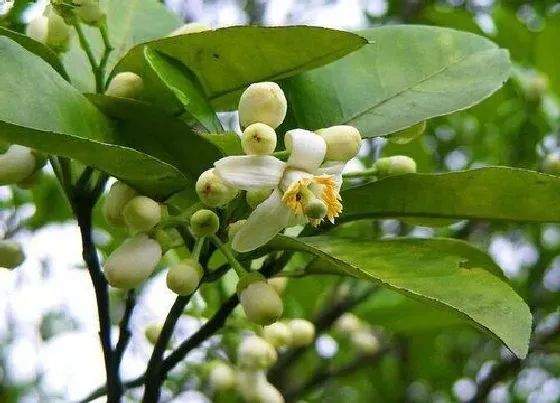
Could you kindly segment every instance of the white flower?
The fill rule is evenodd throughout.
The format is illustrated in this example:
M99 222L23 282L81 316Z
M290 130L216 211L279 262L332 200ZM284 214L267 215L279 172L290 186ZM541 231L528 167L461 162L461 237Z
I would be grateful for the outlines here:
M322 137L312 132L300 128L286 132L285 143L290 156L286 163L270 155L226 156L215 163L215 173L227 184L238 189L250 191L268 189L273 189L271 195L252 212L247 221L234 237L232 247L241 252L249 251L263 245L275 236L279 231L303 221L308 221L315 226L319 225L324 218L328 218L332 223L342 210L342 206L339 192L342 181L342 172L345 162L333 162L323 166L326 152L326 143Z

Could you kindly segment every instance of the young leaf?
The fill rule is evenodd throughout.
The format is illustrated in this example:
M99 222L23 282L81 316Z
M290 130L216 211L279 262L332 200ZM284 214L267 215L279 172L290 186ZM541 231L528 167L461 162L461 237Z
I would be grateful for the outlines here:
M280 236L270 243L274 249L290 249L310 253L318 258L308 270L312 272L328 272L355 277L393 290L439 309L447 310L502 341L511 351L521 358L526 357L531 329L531 315L527 305L504 280L493 274L500 270L486 254L464 242L450 239L395 239L376 241L369 241L324 237L302 238L297 239Z
M506 167L486 167L472 170L440 174L416 174L391 177L382 180L351 188L342 192L344 209L340 222L372 217L424 217L462 219L477 219L546 222L560 222L560 210L552 208L560 198L560 178L532 171Z
M133 71L148 81L150 77L147 64L143 56L143 49L147 44L152 49L179 61L190 69L197 78L216 109L221 110L235 109L240 93L251 83L261 81L276 81L325 64L337 59L361 47L367 42L364 38L351 33L318 27L302 26L274 27L236 26L192 34L171 37L135 46L118 64L113 73L124 71Z
M447 114L473 106L500 88L509 75L510 63L507 52L481 36L445 28L422 26L384 26L370 29L362 33L368 40L375 41L341 60L316 70L293 77L284 83L293 117L298 127L313 129L343 124L357 126L364 137L385 136L430 118Z

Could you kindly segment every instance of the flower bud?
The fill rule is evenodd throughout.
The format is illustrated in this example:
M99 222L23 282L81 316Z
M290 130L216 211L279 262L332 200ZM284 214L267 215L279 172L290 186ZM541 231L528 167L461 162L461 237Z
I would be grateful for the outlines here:
M321 199L315 199L305 204L304 212L305 216L311 219L318 220L322 220L326 215L328 211L327 206Z
M251 190L247 191L246 196L246 200L249 205L252 209L254 209L260 204L266 200L271 194L273 190L271 189L261 189L259 190Z
M287 109L287 101L281 88L275 82L258 82L250 85L241 95L238 108L240 124L243 129L255 123L263 123L275 129L282 123L286 115Z
M35 40L44 44L57 53L65 52L69 49L71 34L71 27L65 23L63 17L51 12L48 16L41 15L32 20L28 25L26 32L28 36Z
M36 160L31 149L20 145L11 145L5 153L0 155L0 185L16 184L26 179L34 172L36 165Z
M297 347L298 346L303 346L311 344L314 340L315 336L315 329L314 324L310 322L302 319L295 319L288 322L288 325L292 333L292 345Z
M149 343L153 345L155 345L161 333L163 326L164 325L160 323L156 323L150 325L145 328L145 336Z
M43 174L41 170L37 170L23 180L17 183L17 186L21 188L22 189L29 189L31 188L38 183L43 176Z
M166 36L174 36L188 34L203 32L211 30L211 29L212 28L205 24L196 22L191 22L193 23L188 23L178 28L172 32L168 35Z
M272 277L274 278L269 278L267 281L275 290L279 295L281 295L285 289L288 281L288 277Z
M235 236L239 230L240 230L247 220L239 220L229 225L228 232L228 238L231 242Z
M253 335L247 337L240 343L238 351L238 363L241 368L253 370L265 369L270 367L277 361L277 353L273 346L265 340L257 336Z
M161 247L157 242L143 234L139 234L124 241L122 245L111 254L105 263L104 270L105 275L109 284L114 287L128 289L137 287L145 281L153 272L161 257L162 252Z
M392 156L390 157L380 158L376 161L375 165L377 169L377 173L378 177L394 176L399 175L407 174L416 172L416 165L415 160L407 156Z
M98 0L80 0L78 1L74 0L73 3L78 6L75 8L75 12L80 21L88 25L96 26L105 20L105 15L99 6Z
M276 347L287 346L291 344L292 339L292 335L290 329L287 324L281 322L277 322L270 325L264 327L263 331L263 335L264 339Z
M543 171L546 173L553 175L560 175L560 153L552 153L548 155L544 158L543 165Z
M316 131L325 141L327 147L326 149L325 160L338 161L346 162L357 155L361 146L361 137L359 131L355 127L344 125L338 125Z
M277 138L275 130L273 128L262 123L254 123L247 127L244 131L241 138L241 144L245 153L249 155L267 155L273 153L277 143Z
M143 79L138 75L132 72L122 72L115 75L109 84L105 92L105 95L113 97L130 98L139 98L143 90L144 86Z
M104 202L103 211L105 218L111 225L118 226L124 226L125 224L123 213L124 208L131 200L137 196L137 192L125 183L121 182L115 182L111 187Z
M335 331L345 335L349 335L356 332L360 329L362 325L360 319L355 315L351 313L345 313L335 322L334 327Z
M263 279L248 275L241 278L238 284L238 293L240 298L240 302L249 321L261 325L268 325L275 322L281 315L283 311L283 303L275 289Z
M379 342L377 338L374 334L369 331L365 330L359 330L361 331L354 332L351 336L351 341L356 348L362 353L367 354L371 354L376 353L379 349Z
M152 229L161 221L162 215L162 210L160 204L150 198L143 196L136 196L126 204L123 210L123 217L129 229L134 233L148 231Z
M13 269L17 267L23 263L25 258L21 243L17 241L9 240L0 240L0 267L9 269Z
M192 234L197 237L201 237L213 235L218 231L220 225L219 218L216 213L210 210L203 209L195 212L192 216L190 220L190 229Z
M168 288L175 293L179 295L190 295L195 292L200 283L200 281L203 275L203 269L197 261L193 259L186 259L171 267L167 273L166 282Z
M215 174L213 168L202 173L198 179L195 186L196 191L201 201L211 207L219 207L228 203L236 197L238 190L231 187L226 184Z
M209 374L208 380L211 388L216 391L223 391L232 389L235 385L236 379L234 371L227 365L222 363L214 365Z

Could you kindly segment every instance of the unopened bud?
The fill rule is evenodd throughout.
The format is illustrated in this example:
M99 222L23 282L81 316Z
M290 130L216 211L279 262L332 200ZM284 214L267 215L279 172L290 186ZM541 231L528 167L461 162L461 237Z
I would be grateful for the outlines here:
M249 155L267 155L273 153L277 143L277 137L274 129L273 128L262 123L255 123L248 126L244 131L242 135L241 142L242 147L245 153Z
M219 364L214 365L209 374L208 380L211 388L216 391L223 391L232 389L235 385L236 379L234 371L227 365L222 363L217 363Z
M156 323L150 325L145 328L145 336L149 343L153 345L155 345L161 333L163 325L160 323Z
M361 146L361 137L359 131L354 126L340 125L318 130L316 133L318 134L324 139L327 146L326 149L325 160L336 161L348 161L357 155Z
M367 354L371 354L376 353L379 349L379 342L377 338L374 334L369 331L365 330L361 330L356 332L351 335L351 341L356 348L361 352Z
M310 344L314 341L315 335L315 329L314 324L310 322L302 319L295 319L288 322L288 325L291 331L292 335L292 345L297 347L298 346L305 346Z
M381 177L403 175L403 174L414 173L416 172L416 162L411 158L407 156L392 156L390 157L380 158L376 161L375 165L377 169L377 175Z
M277 354L275 348L267 341L257 336L253 335L247 337L240 343L238 351L238 363L241 368L253 370L265 369L270 367L277 361Z
M246 200L249 205L252 209L254 209L260 204L266 200L271 194L273 190L271 189L262 189L260 190L251 190L247 191L246 196Z
M34 172L36 165L36 160L31 149L20 145L11 145L5 153L0 155L0 185L16 184L26 179Z
M123 217L129 229L134 233L148 231L152 229L161 221L162 215L162 209L159 203L145 196L136 196L125 205L123 212Z
M282 123L286 115L287 109L287 101L281 88L275 82L258 82L250 85L241 95L238 108L240 124L243 129L255 123L263 123L275 129Z
M345 313L335 322L334 327L335 331L345 335L349 335L356 332L360 329L362 325L360 319L355 315L351 313Z
M137 287L145 281L153 272L161 257L162 251L161 246L154 240L142 234L125 240L122 245L111 254L105 263L104 270L105 275L109 284L114 287L128 289Z
M213 168L202 173L198 179L195 186L196 191L201 201L211 207L219 207L225 205L235 198L238 192L237 190L227 185L215 174Z
M284 291L286 287L288 281L288 277L272 277L274 278L269 278L267 281L275 290L280 296Z
M311 219L322 220L326 215L328 210L326 205L321 199L315 199L305 204L304 212L305 216Z
M16 185L22 189L29 189L31 188L38 183L43 176L43 174L41 170L37 170L34 172L22 181L18 182Z
M143 90L144 86L143 79L138 75L132 72L123 72L116 74L109 84L107 90L105 91L105 95L113 97L130 98L139 98Z
M276 347L280 347L290 345L292 341L292 334L290 329L287 324L281 322L277 322L270 325L264 327L263 331L263 335L264 339Z
M228 239L231 241L246 222L246 220L239 220L229 225L228 232Z
M216 213L210 210L203 209L195 212L192 216L190 220L190 229L192 234L197 237L201 237L213 235L218 231L220 225L219 218Z
M543 171L546 173L553 175L560 175L560 153L552 153L548 155L544 158L543 165Z
M203 32L211 30L211 29L212 28L205 24L196 22L191 22L193 23L188 23L178 28L169 34L168 36L174 36L188 34Z
M44 44L57 53L65 52L69 49L71 34L71 27L65 23L62 17L52 12L50 12L48 16L41 15L32 20L27 27L26 33L33 39Z
M80 20L82 22L88 25L96 26L105 20L105 15L99 6L99 0L80 0L78 1L74 0L73 3L78 6L75 9L76 14Z
M25 259L25 255L21 243L16 241L10 240L0 240L0 267L9 269L13 269L17 267L23 263Z
M203 269L197 261L193 259L186 259L171 267L167 273L166 282L168 288L175 293L179 295L190 295L195 292L200 283L200 281L203 275Z
M281 315L283 311L283 302L272 286L268 284L264 278L256 273L252 273L240 279L237 287L237 291L240 298L240 302L246 315L248 320L259 325L268 325L274 323Z
M124 208L133 198L137 196L137 192L125 183L121 182L115 182L111 187L104 202L103 211L105 218L111 225L118 226L124 226L125 224L123 213Z

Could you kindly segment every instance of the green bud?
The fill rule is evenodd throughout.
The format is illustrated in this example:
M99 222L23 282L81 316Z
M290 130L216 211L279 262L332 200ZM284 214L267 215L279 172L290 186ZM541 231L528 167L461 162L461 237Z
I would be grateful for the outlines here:
M238 364L242 369L255 370L265 369L270 367L277 361L277 354L275 348L267 341L255 335L248 336L240 344L238 350Z
M254 209L260 204L266 200L271 194L273 191L273 189L263 189L259 190L250 190L246 192L246 200L249 205L252 209Z
M145 196L136 196L126 204L123 210L123 217L129 229L134 233L148 231L152 229L161 221L162 215L162 209L159 203Z
M162 253L161 247L157 242L143 234L139 234L132 238L125 240L122 245L111 254L105 263L104 270L105 275L109 284L114 287L126 289L135 288L143 283L154 271L161 257Z
M305 346L313 343L315 336L315 329L314 324L310 322L302 319L295 319L288 322L288 325L292 333L292 346Z
M13 269L17 267L23 263L25 259L25 255L21 243L13 240L0 240L0 267L9 269Z
M290 345L292 342L292 334L290 329L288 325L282 322L276 322L263 328L263 335L264 339L276 347L281 347Z
M210 371L208 378L209 384L212 390L217 391L224 391L233 389L235 387L236 379L234 371L227 365L222 363L214 365Z
M326 205L323 201L318 199L314 199L307 203L305 205L304 213L308 218L322 220L326 215L328 210Z
M197 261L192 259L186 259L171 267L167 273L166 282L168 288L175 293L179 295L190 295L195 292L200 283L200 281L203 275L203 269Z
M125 224L123 213L124 208L133 198L137 196L137 192L125 183L121 182L115 182L111 187L104 202L103 211L106 221L114 226L124 226Z
M233 239L237 233L242 227L245 224L246 220L239 220L229 225L228 232L228 240L233 240Z
M28 25L26 31L27 35L33 39L44 44L57 53L65 52L69 49L71 36L71 27L65 23L62 17L52 12L50 12L48 16L41 15L32 20Z
M120 72L111 81L105 93L105 95L113 97L130 98L138 98L141 96L144 86L143 79L138 75L132 72Z
M161 333L163 326L164 325L160 323L156 323L150 325L145 328L145 332L144 333L146 338L150 344L155 345Z
M5 153L0 155L0 185L6 185L19 183L29 177L34 172L36 165L36 160L31 149L20 145L11 145Z
M78 2L75 0L72 2L77 5L75 12L80 21L88 25L97 26L105 20L105 14L101 9L97 0L79 0Z
M190 229L192 234L197 237L201 237L213 235L218 231L220 225L219 218L216 213L210 210L203 209L195 212L192 216L190 220Z
M168 35L166 36L174 36L187 34L198 33L208 31L212 30L210 29L212 28L207 25L202 23L195 22L191 22L193 23L188 23L178 28L172 32Z
M416 172L416 165L415 160L407 156L392 156L390 157L380 158L376 161L375 165L377 169L377 173L378 177L394 176L399 175L407 174Z
M361 137L359 131L355 127L343 125L334 126L316 131L325 141L327 147L326 149L325 160L338 161L346 162L357 155L361 146Z
M278 294L271 285L263 281L256 281L249 284L243 289L238 286L238 293L240 298L240 302L247 317L250 322L261 325L268 325L274 323L281 315L283 311L283 303Z
M543 165L543 171L546 173L553 175L560 175L560 153L552 153L548 155L544 158Z
M377 338L374 334L367 330L359 330L351 335L351 341L354 346L361 352L365 354L373 354L378 351L380 346Z
M255 123L248 126L244 131L241 138L241 144L245 153L249 155L267 155L273 153L277 143L277 138L275 130L273 128L262 123Z
M243 129L255 123L263 123L275 129L282 123L286 115L287 109L287 101L281 88L275 82L258 82L250 85L241 95L238 108L240 124Z
M228 203L236 197L239 191L231 187L226 184L215 174L213 168L202 173L196 183L195 188L200 200L207 205L211 207L220 207Z
M285 289L288 281L288 277L272 277L274 278L269 278L267 281L275 290L279 295L281 295Z

